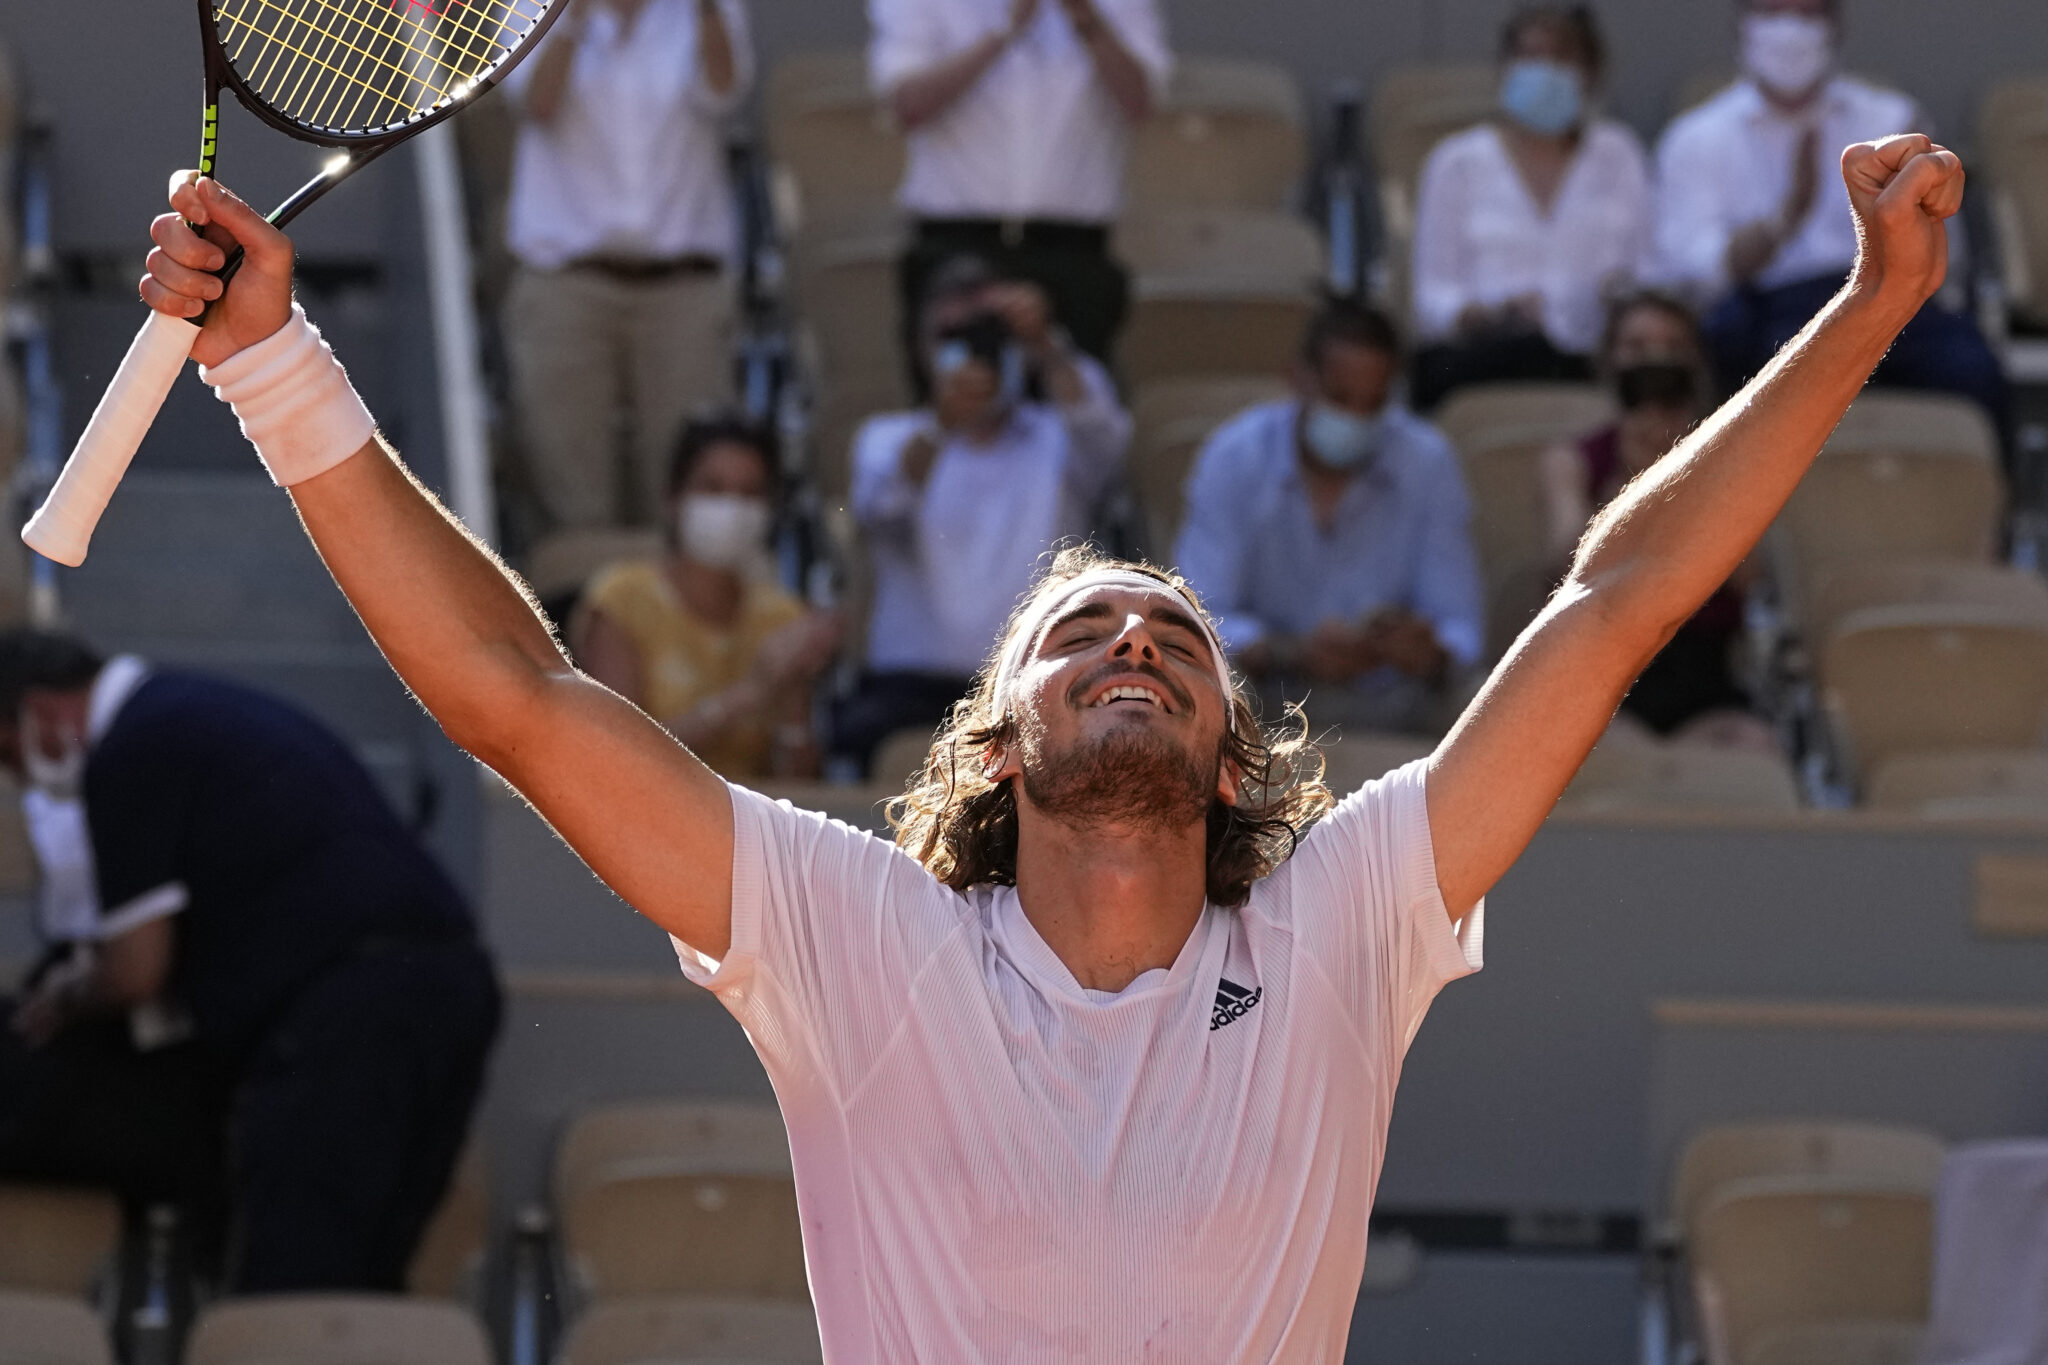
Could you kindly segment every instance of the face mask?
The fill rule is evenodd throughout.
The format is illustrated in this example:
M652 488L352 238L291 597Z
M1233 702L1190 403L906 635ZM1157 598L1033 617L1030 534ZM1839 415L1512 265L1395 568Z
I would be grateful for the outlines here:
M1787 98L1805 95L1815 89L1828 75L1834 63L1834 26L1825 18L1801 14L1763 14L1746 16L1741 23L1742 69L1772 94Z
M1382 440L1383 420L1381 416L1364 417L1324 402L1316 402L1309 408L1302 429L1302 441L1318 462L1334 470L1349 471L1366 464L1377 456Z
M76 735L67 736L64 753L53 760L42 752L41 737L32 712L24 707L19 717L20 748L25 777L31 787L53 797L74 798L81 794L87 754Z
M1577 68L1549 60L1521 59L1507 65L1500 93L1501 108L1512 120L1533 132L1553 137L1568 132L1581 121L1585 99L1584 77Z
M677 516L677 532L680 545L688 557L711 568L738 570L761 552L772 521L771 509L765 499L741 495L697 494L683 497Z

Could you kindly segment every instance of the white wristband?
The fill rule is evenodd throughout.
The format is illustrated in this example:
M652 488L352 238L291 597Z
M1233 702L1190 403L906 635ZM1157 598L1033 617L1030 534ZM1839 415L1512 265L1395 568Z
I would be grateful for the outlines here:
M273 335L200 372L202 380L215 388L216 395L231 405L275 484L287 488L320 475L357 453L373 436L376 424L327 344L295 301L291 319Z

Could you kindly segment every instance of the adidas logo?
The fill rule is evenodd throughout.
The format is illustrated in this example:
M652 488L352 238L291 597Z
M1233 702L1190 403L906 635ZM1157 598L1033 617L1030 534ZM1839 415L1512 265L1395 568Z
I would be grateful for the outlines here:
M1211 1031L1215 1031L1241 1018L1260 1003L1263 996L1263 988L1249 990L1225 979L1221 979L1212 1015Z

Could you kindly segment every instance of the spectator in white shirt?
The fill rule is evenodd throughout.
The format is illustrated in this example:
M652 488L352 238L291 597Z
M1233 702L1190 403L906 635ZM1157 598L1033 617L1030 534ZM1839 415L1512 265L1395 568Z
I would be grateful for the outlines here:
M1419 193L1413 264L1414 313L1420 340L1411 386L1416 407L1427 411L1460 385L1500 379L1587 379L1603 322L1603 293L1633 280L1649 247L1652 211L1647 157L1633 131L1594 112L1604 69L1604 44L1590 9L1545 7L1519 9L1502 28L1500 116L1439 143L1426 162Z
M1092 511L1120 470L1132 428L1103 366L1072 349L1042 288L1007 280L979 257L963 256L943 264L933 276L919 314L922 355L936 389L929 408L874 417L854 437L851 502L874 568L874 588L863 676L834 716L834 760L866 766L876 745L898 730L935 727L964 692L1050 548L1087 532Z
M732 382L728 347L733 293L726 268L736 249L736 205L725 167L724 124L751 84L753 58L740 0L575 0L537 54L507 79L520 119L508 216L508 242L519 265L505 304L504 330L521 441L548 521L560 528L654 521L660 511L667 460L690 410L728 397ZM632 473L620 487L621 457Z
M1838 72L1839 0L1743 0L1740 18L1741 79L1672 123L1658 148L1657 276L1705 309L1704 328L1722 386L1731 390L1754 374L1813 317L1842 285L1859 247L1848 196L1834 168L1845 145L1927 127L1913 99ZM2009 399L1999 363L1972 322L1931 300L1903 333L1873 378L1874 384L1955 391L1979 401L2004 427Z
M1080 350L1105 362L1128 307L1128 276L1109 254L1109 229L1121 206L1129 127L1147 117L1163 92L1171 62L1158 0L871 0L870 79L909 136L909 163L899 199L915 221L915 241L900 265L908 348L921 397L929 377L917 372L916 306L937 266L964 251L981 255L1005 275L1039 285Z

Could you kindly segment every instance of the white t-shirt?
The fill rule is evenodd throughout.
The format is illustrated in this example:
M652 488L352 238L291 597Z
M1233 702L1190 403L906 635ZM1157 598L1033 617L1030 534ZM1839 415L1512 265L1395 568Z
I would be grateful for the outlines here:
M899 195L902 206L920 217L1042 218L1107 224L1121 207L1129 127L1063 8L1049 0L1039 5L1032 23L949 109L908 135L908 170ZM1009 23L1013 0L870 0L870 83L885 100L904 79L966 50ZM1149 77L1156 100L1164 97L1172 65L1159 0L1096 0L1096 9Z
M685 973L715 991L746 1029L773 1081L789 1131L809 1272L828 1359L838 1365L981 1362L1340 1361L1365 1258L1367 1227L1402 1057L1439 987L1481 965L1481 909L1454 930L1437 887L1420 762L1350 796L1236 912L1210 906L1172 967L1146 973L1119 994L1083 989L1030 925L1010 887L953 893L888 842L735 787L733 945L717 967L679 943Z

